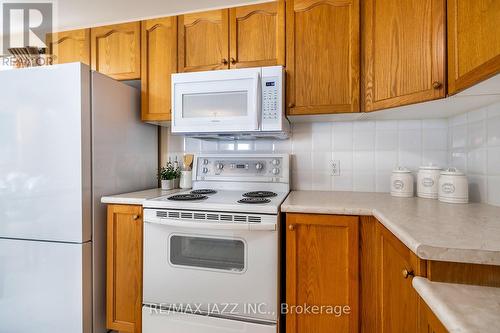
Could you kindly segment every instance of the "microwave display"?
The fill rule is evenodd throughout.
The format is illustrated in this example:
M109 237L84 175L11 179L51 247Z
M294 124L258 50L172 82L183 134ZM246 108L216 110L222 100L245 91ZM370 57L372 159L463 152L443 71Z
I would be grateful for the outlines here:
M266 86L275 86L275 82L266 82Z

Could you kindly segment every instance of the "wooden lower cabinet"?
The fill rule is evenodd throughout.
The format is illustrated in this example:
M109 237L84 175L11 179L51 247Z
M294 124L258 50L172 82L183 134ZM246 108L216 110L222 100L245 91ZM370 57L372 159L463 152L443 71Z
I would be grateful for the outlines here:
M286 231L286 299L288 306L288 312L286 318L286 333L327 333L358 332L358 305L359 267L358 250L359 220L358 216L346 216L303 214L287 214ZM311 307L336 306L337 313L342 315L328 314L323 310L321 314L299 314L301 309L305 310L307 305Z
M439 320L436 316L427 305L420 297L419 299L419 333L448 333L448 331Z
M396 332L407 333L417 333L419 317L418 296L412 285L412 276L426 276L426 262L417 257L389 231L373 217L362 217L360 225L360 263L361 277L360 281L361 307L361 333L368 333L374 332L392 333Z
M418 330L418 295L412 285L412 279L414 275L425 276L425 262L418 258L392 234L380 224L377 224L376 236L377 256L377 282L379 292L378 299L378 315L380 316L378 332L390 333L395 332L416 333Z
M142 206L130 205L108 205L107 216L107 289L106 324L107 328L121 332L140 333L142 329L141 311L142 303L142 243L143 231Z

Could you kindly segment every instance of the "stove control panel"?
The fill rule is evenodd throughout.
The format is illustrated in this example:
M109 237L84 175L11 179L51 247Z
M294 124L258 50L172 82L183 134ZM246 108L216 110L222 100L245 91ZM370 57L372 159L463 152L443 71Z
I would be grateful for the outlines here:
M204 181L210 180L231 181L257 181L278 182L289 183L289 155L283 154L270 155L266 154L260 155L256 154L254 155L209 155L197 156L195 160L193 179Z

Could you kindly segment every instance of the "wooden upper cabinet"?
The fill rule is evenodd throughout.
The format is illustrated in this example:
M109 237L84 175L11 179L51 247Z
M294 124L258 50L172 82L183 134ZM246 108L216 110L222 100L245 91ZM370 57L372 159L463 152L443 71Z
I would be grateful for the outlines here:
M359 0L286 0L286 29L287 103L288 115L337 113L342 112L359 112L359 69L360 65L359 54Z
M81 29L79 30L75 30L52 33L47 35L47 41L48 53L54 56L53 63L58 64L76 62L81 62L90 66L90 29Z
M500 1L496 0L448 0L448 75L449 93L453 94L500 72Z
M376 228L377 246L377 272L374 278L378 283L377 289L378 293L378 318L377 322L379 326L376 332L385 333L401 332L410 333L418 333L418 296L412 285L412 279L414 275L425 276L425 262L418 258L388 230L379 223Z
M142 271L143 263L142 259L143 229L142 206L128 205L108 205L107 212L107 267L106 304L106 328L121 332L134 333L140 333L142 329Z
M302 333L306 332L323 333L358 333L359 289L359 259L358 254L359 236L359 216L345 216L302 214L287 214L286 221L286 301L290 308L295 305L324 306L333 305L350 306L350 313L345 312L340 316L329 314L325 311L321 314L299 314L293 312L286 314L286 333Z
M370 111L437 99L445 96L445 16L446 0L364 0L364 48L363 63L364 105L365 111Z
M188 14L178 16L178 71L182 72L199 71L229 68L229 48L228 44L229 40L229 9L218 10Z
M177 71L177 17L158 18L141 22L141 54L142 64L141 87L141 113L143 121L167 121L171 119L171 74Z
M141 50L140 39L140 22L119 24L93 28L91 30L91 35L92 69L100 72L118 80L129 80L140 79L141 63L140 54Z
M229 10L230 34L230 67L235 68L269 66L285 64L285 5L284 0L278 1L233 8Z

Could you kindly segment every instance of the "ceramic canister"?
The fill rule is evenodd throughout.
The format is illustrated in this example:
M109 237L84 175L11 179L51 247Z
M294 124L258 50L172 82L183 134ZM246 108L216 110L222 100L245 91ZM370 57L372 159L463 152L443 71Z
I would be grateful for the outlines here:
M183 189L191 189L192 187L192 171L190 170L186 171L181 171L180 184L180 188Z
M440 167L432 165L420 167L417 178L417 196L424 198L437 199L438 197L439 180L442 169Z
M468 183L466 175L462 172L454 168L449 168L441 172L439 180L439 201L450 203L468 203Z
M393 170L391 178L391 195L397 197L414 197L414 178L412 172L408 169L404 167L398 167Z

